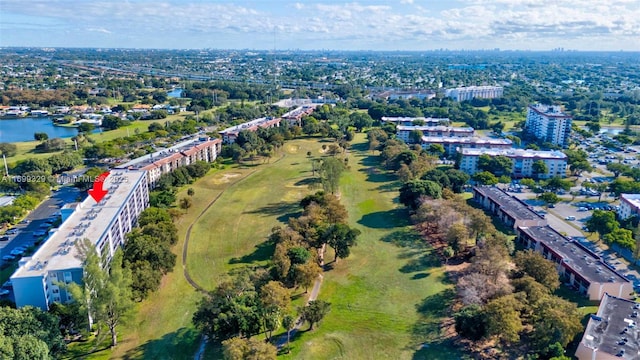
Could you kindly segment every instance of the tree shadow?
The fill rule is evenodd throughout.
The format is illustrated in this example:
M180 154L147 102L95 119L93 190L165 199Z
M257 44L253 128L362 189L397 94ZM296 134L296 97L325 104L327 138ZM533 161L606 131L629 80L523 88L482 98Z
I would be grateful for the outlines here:
M411 279L413 280L417 280L426 278L431 275L428 273L416 273L418 274L414 274Z
M394 245L400 247L415 249L424 249L428 248L428 245L418 232L411 228L406 228L399 230L395 231L386 235L381 238L381 241L393 244Z
M420 314L420 318L411 328L413 343L421 344L414 354L412 359L460 359L465 358L456 345L446 334L447 324L442 320L449 315L449 310L455 299L455 293L454 289L450 288L429 296L423 299L420 303L416 305L416 310Z
M307 186L321 183L320 179L316 177L309 177L298 181L293 185L297 186Z
M181 356L176 358L193 358L193 354L195 353L201 339L201 333L193 328L181 328L176 331L165 335L158 339L151 340L135 348L128 350L121 358L127 360L142 359L174 359L179 355Z
M289 218L294 217L301 215L302 211L298 202L281 202L277 203L272 203L262 207L253 210L242 212L245 214L259 214L266 217L269 216L277 216L276 219L283 223L287 223Z
M401 272L406 273L421 272L431 268L440 266L441 264L439 259L434 255L432 251L426 251L428 252L423 252L422 256L410 260L398 270Z
M401 208L396 208L386 211L380 211L367 214L362 217L357 223L370 228L379 229L395 228L399 226L404 226L408 225L408 219L409 215L407 209Z
M395 181L383 184L374 189L369 190L371 191L382 192L393 192L391 191L398 192L399 188Z
M234 257L229 260L229 264L252 264L250 263L265 261L271 259L273 254L275 250L275 244L271 241L265 241L255 246L255 250L250 254L245 255L241 257Z

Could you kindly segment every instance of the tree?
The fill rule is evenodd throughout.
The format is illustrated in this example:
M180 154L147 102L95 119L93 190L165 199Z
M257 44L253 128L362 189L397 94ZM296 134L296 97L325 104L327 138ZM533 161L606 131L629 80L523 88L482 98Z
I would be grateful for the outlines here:
M222 342L223 348L223 355L225 360L275 360L277 357L277 351L276 347L269 343L253 338L246 338L235 337L230 339L229 339Z
M285 329L286 329L287 333L287 353L291 352L290 351L290 335L291 331L295 328L296 323L296 319L293 315L289 314L287 314L283 317L282 324Z
M37 141L44 141L48 139L49 137L47 133L41 132L37 132L35 133L34 134L34 139Z
M434 199L438 199L442 197L442 187L436 182L428 180L412 180L402 185L400 189L400 195L399 199L401 203L410 208L416 210L421 205L423 197L429 197Z
M102 260L91 240L85 238L76 244L79 254L83 261L84 274L82 286L75 283L69 284L69 290L75 300L79 302L83 311L87 311L90 317L99 328L106 326L111 335L111 346L117 346L117 327L128 315L133 307L131 288L132 279L130 271L122 266L123 257L121 249L116 251L106 272L102 267Z
M482 185L493 185L498 184L499 180L498 179L495 175L490 172L486 171L481 171L483 172L478 172L471 176L471 179L476 182Z
M187 191L187 195L189 196L193 196L195 194L195 190L193 188L189 188Z
M498 337L508 343L516 343L520 338L519 334L523 329L523 324L520 316L520 312L522 305L518 299L513 295L507 295L495 299L488 303L485 308L485 317L487 320L487 333Z
M470 305L463 308L454 315L456 332L463 337L475 341L479 340L487 335L487 321L481 307L478 305Z
M149 224L168 223L172 222L170 215L166 209L157 208L153 207L150 207L141 212L138 218L138 224L140 227L144 227Z
M608 211L596 209L593 212L592 216L585 222L585 226L586 226L589 232L598 232L600 240L606 234L611 232L619 227L619 225L615 218L615 213L611 211Z
M297 284L305 288L305 293L307 293L309 287L313 285L318 278L322 273L322 268L314 261L310 261L306 263L295 266L296 282Z
M369 114L355 111L357 112L354 112L349 115L349 119L353 126L355 127L358 132L360 132L365 128L367 128L373 125L373 120L371 116L369 116Z
M78 125L78 132L81 133L89 133L95 129L95 125L91 123L88 123L84 122Z
M603 236L603 240L610 245L616 244L621 247L631 250L632 253L636 251L636 241L634 240L632 231L627 229L621 228L617 228Z
M451 226L448 230L446 234L446 239L449 246L452 247L455 253L459 254L466 249L469 237L469 234L466 226L459 221Z
M445 258L445 264L448 264L448 260L454 256L455 256L455 250L450 246L448 246L444 248L442 253Z
M0 143L0 154L5 156L6 157L11 157L16 155L17 153L17 145L10 143Z
M487 171L497 176L511 174L513 166L513 160L505 156L501 155L492 157L486 154L482 154L478 159L478 168L482 171Z
M335 253L334 262L338 262L338 258L345 258L349 256L351 247L356 245L356 238L361 234L360 230L351 228L345 224L339 223L331 225L325 230L322 232L321 239L323 241L333 248Z
M263 320L266 333L268 334L267 339L271 338L272 331L278 328L282 314L287 311L290 304L290 298L288 290L278 281L270 281L260 289L260 300Z
M0 306L0 358L5 359L22 359L26 360L35 359L47 359L60 356L65 350L66 346L60 331L59 320L55 315L48 313L36 308L29 306L17 309L6 306Z
M572 182L568 180L563 179L557 176L555 176L543 182L542 181L542 186L546 189L553 192L557 192L559 190L569 191L570 190L572 186Z
M554 296L548 296L541 301L536 307L534 312L533 331L532 335L535 346L541 352L546 352L555 343L559 343L561 347L566 347L583 328L580 321L582 317L575 304L561 298Z
M535 177L538 178L544 177L549 171L549 169L545 162L541 160L536 160L532 165L532 171Z
M611 171L614 175L616 177L617 177L621 174L626 172L630 170L630 166L620 163L608 163L606 166L607 170Z
M426 148L427 153L438 158L443 156L445 154L445 150L443 145L441 144L431 144Z
M305 322L309 322L310 326L309 329L312 330L314 329L314 325L321 321L324 317L330 310L331 304L328 302L321 300L313 300L315 301L310 301L308 305L299 309L301 320Z
M325 191L334 194L339 191L339 185L340 177L342 173L345 169L344 164L341 160L336 158L331 157L323 159L320 171L322 184Z
M185 198L181 198L179 204L180 208L181 208L186 211L193 205L193 200L189 197L183 197Z
M543 285L552 291L555 291L560 285L559 276L554 263L546 259L539 253L529 249L529 250L517 252L515 256L514 261L519 270L530 276Z
M551 204L555 204L559 202L561 200L560 199L556 193L550 192L545 192L538 195L537 198L545 203L545 207Z

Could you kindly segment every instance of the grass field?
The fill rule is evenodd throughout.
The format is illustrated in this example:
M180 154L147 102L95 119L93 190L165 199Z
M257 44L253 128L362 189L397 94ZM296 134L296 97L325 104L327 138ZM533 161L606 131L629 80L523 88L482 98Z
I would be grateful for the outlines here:
M341 357L352 359L448 359L461 357L441 334L441 321L453 296L452 286L446 283L442 266L409 228L406 212L395 203L397 184L388 176L376 170L377 158L365 152L364 135L358 135L349 158L350 169L344 176L341 186L341 199L349 211L351 224L363 232L349 259L342 260L326 273L319 298L332 302L332 311L314 332L303 331L296 336L291 354L281 357L292 359L324 359ZM289 217L299 212L298 201L310 192L305 181L312 173L307 151L320 157L321 140L307 139L287 142L281 155L272 159L270 164L240 167L214 172L190 186L195 190L193 207L178 222L180 241L174 249L181 254L187 228L214 198L224 192L193 226L189 246L187 264L183 264L180 254L175 270L164 278L160 290L138 305L135 317L121 329L121 343L112 353L108 350L94 354L90 358L104 358L108 353L111 358L144 359L192 359L201 337L191 324L191 318L200 296L184 279L182 268L187 266L193 279L207 289L212 289L231 268L251 264L263 264L270 256L272 249L262 244L273 226L282 225ZM221 356L213 343L206 348L204 359L215 359ZM186 196L186 188L177 197Z
M376 169L378 158L366 152L363 136L358 135L354 142L353 151L349 160L351 168L344 176L341 186L341 200L349 210L350 224L363 231L349 259L342 260L326 273L319 298L332 302L332 310L314 332L303 331L297 335L291 354L283 358L302 359L452 359L461 357L440 333L441 321L453 296L452 286L446 283L444 269L419 238L411 230L408 223L408 213L396 204L397 186L392 178Z

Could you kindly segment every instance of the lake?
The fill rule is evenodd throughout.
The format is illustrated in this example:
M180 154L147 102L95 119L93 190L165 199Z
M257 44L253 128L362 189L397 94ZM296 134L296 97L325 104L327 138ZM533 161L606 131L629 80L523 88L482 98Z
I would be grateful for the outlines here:
M179 98L182 96L183 90L184 89L179 88L175 88L171 91L170 91L167 93L168 97L173 98Z
M34 132L44 132L51 138L67 138L77 135L77 128L70 128L54 126L50 117L24 117L26 118L10 119L0 119L0 142L11 142L34 141Z

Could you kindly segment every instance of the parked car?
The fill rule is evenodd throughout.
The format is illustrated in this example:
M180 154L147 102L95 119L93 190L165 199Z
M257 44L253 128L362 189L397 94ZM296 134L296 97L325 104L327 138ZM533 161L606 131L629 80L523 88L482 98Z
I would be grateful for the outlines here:
M0 236L0 241L8 241L9 239L9 237L5 235L6 236Z
M11 261L15 259L17 257L13 255L6 255L1 258L5 261Z
M11 292L8 290L4 289L0 289L0 296L5 296L9 294Z
M564 219L570 221L576 220L576 217L574 216L568 216Z
M9 235L13 235L18 233L18 229L13 228L8 230L7 230L5 234Z

